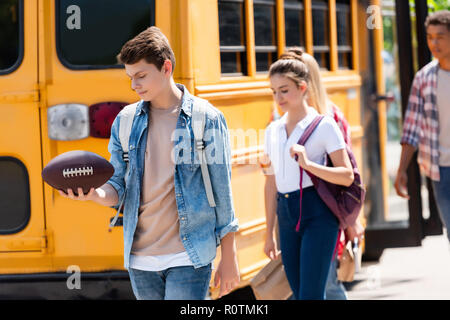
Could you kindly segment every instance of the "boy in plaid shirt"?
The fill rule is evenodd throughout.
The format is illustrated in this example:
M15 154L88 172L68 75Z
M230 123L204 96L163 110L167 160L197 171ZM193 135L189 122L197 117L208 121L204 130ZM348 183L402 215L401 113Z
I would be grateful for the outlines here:
M413 82L403 126L403 134L401 139L402 149L400 162L395 183L396 192L399 196L409 199L406 189L407 181L406 171L416 149L418 148L418 162L422 172L432 180L433 187L442 222L447 229L450 225L450 183L450 11L445 10L436 12L426 18L425 24L427 35L427 44L435 59L418 71ZM450 241L450 232L446 233Z

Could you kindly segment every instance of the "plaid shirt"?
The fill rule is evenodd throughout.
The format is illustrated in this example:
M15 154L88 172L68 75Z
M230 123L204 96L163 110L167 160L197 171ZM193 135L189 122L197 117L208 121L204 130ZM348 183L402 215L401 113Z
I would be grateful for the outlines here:
M412 86L403 126L403 133L400 144L408 144L419 149L418 157L418 161L421 171L427 176L436 181L440 181L439 168L439 120L437 107L436 103L437 99L437 76L439 68L439 64L437 60L433 60L416 73Z

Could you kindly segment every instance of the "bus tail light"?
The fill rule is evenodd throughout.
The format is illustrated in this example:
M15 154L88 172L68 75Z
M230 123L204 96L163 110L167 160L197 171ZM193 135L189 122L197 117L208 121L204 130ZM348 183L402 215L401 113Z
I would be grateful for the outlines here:
M122 109L122 108L130 103L114 102L105 102L103 103L98 103L90 106L89 111L90 133L91 137L104 138L110 138L111 128L112 124L117 115Z
M86 105L78 104L60 104L48 108L47 112L48 122L48 134L50 139L66 141L83 139L89 136L89 110Z

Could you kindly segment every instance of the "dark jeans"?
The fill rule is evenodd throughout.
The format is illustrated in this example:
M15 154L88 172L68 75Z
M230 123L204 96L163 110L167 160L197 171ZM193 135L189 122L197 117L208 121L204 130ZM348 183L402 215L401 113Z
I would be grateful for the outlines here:
M299 218L300 202L300 190L285 194L277 193L277 212L279 228L281 254L287 277L295 299L306 300L325 300L325 288L338 233L338 220L318 195L314 187L310 187L303 190L303 203L301 223L299 232L296 232L295 228Z

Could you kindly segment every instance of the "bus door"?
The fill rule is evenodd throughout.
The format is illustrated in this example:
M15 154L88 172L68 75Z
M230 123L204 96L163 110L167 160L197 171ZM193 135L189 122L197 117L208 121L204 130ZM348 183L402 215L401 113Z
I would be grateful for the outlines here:
M417 163L417 153L414 157L408 170L408 190L410 197L409 201L398 196L395 191L394 184L401 154L402 121L406 108L414 72L410 9L407 1L384 2L372 0L366 7L369 56L369 75L366 79L365 109L363 113L365 136L365 173L368 190L365 212L367 219L365 250L365 259L378 259L384 248L420 246L423 238L428 235L443 234L429 179L421 176ZM417 11L417 33L419 36L423 23L418 18L422 16Z
M131 90L131 82L116 57L125 42L155 23L154 0L133 0L125 2L118 0L108 1L108 6L102 1L40 0L42 16L40 22L43 30L40 62L43 66L40 71L40 77L45 86L45 109L42 114L43 150L43 159L44 165L58 155L73 150L84 150L93 152L109 160L108 145L111 125L119 111L126 105L139 100L139 96ZM45 197L48 219L51 223L54 241L59 244L53 258L54 267L59 269L72 262L85 269L96 270L100 269L123 268L123 240L121 222L109 234L108 227L110 220L116 213L113 209L90 202L76 202L62 197L53 189L45 185ZM89 256L88 260L83 257Z
M40 97L38 88L37 47L38 28L37 13L37 5L36 1L6 0L0 2L0 155L0 250L1 270L7 272L4 268L10 269L15 267L13 257L20 257L16 254L4 255L10 252L45 252L47 245L45 230L45 222L41 173L42 169L40 119Z

